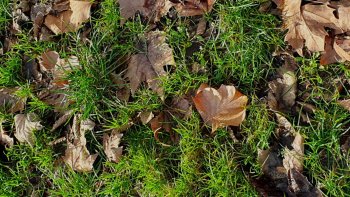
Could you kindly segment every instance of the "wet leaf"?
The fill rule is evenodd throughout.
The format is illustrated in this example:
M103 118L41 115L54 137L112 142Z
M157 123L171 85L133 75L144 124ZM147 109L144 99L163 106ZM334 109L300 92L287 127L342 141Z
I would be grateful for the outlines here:
M14 118L15 127L15 131L14 135L18 141L23 143L27 143L31 146L34 146L35 141L35 137L34 132L35 131L43 129L43 127L40 123L40 121L37 115L33 113L28 113L30 114L17 114Z
M105 134L104 133L103 140L103 145L104 151L107 156L108 160L113 162L118 163L119 162L122 155L123 147L121 146L119 146L123 134L120 133L115 131L112 131L111 135Z
M193 100L198 111L206 124L212 125L212 132L216 131L218 127L231 126L239 126L245 118L246 112L246 106L249 99L241 93L233 86L221 85L218 90L209 87L205 84L202 84Z

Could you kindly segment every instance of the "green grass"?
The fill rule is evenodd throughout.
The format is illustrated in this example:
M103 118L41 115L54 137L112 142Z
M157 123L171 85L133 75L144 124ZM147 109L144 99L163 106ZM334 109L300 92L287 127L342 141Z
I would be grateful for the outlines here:
M276 126L273 114L266 106L261 97L266 95L267 83L278 67L271 55L275 48L283 46L283 35L278 28L280 23L276 16L258 12L259 5L257 1L248 0L232 1L217 1L214 10L204 16L208 24L214 28L208 38L198 35L193 36L188 28L190 24L195 24L196 18L184 17L172 19L166 17L157 24L167 35L167 42L174 50L176 66L167 68L168 75L161 79L165 92L165 101L161 100L158 95L142 86L128 103L116 97L121 85L113 83L111 75L125 72L127 56L138 52L135 46L143 35L150 27L139 17L125 23L123 27L119 26L120 19L119 8L114 0L103 0L91 20L90 42L84 42L79 39L79 32L60 35L57 42L30 41L27 35L28 28L21 34L18 41L9 52L0 57L0 87L22 87L16 94L29 100L24 112L35 112L42 118L45 129L35 133L38 140L35 146L17 145L2 152L5 159L0 161L0 196L28 196L35 193L41 196L48 193L54 196L250 196L259 196L249 179L263 174L257 160L258 149L267 149L273 140ZM298 83L302 86L309 84L308 88L299 92L299 98L308 93L304 101L317 107L316 113L311 116L313 120L310 124L302 123L300 113L285 114L305 139L305 174L312 183L319 186L323 192L329 196L346 196L350 191L349 156L342 153L340 149L340 139L348 127L350 114L335 103L340 98L349 98L349 92L334 93L335 86L333 80L340 76L350 77L350 73L346 65L334 65L323 68L318 67L317 56L297 59L301 66L297 69ZM250 98L246 119L238 130L238 142L233 141L226 129L219 129L214 136L210 134L210 128L205 126L196 110L188 120L175 119L173 129L180 137L179 143L169 147L164 147L154 139L153 133L149 127L138 122L124 133L122 141L124 152L121 162L117 164L108 162L102 150L102 134L109 129L118 129L136 119L137 113L148 110L156 113L167 109L172 99L186 94L192 96L201 83L207 83L216 88L221 84L234 85ZM53 140L63 136L67 129L61 128L54 132L48 131L52 126L53 108L40 101L37 90L22 74L23 54L35 58L46 50L56 50L63 59L75 54L79 59L82 69L76 69L66 75L69 80L69 89L65 92L73 102L68 108L94 120L98 125L95 131L86 134L90 153L98 153L99 157L94 165L94 171L89 173L76 173L60 161L65 149L65 142L54 146L47 145ZM6 129L13 135L13 115L2 111L0 115ZM0 32L5 32L9 17L5 8L0 10ZM193 64L198 64L206 71L192 72ZM2 1L0 7L6 5L7 1ZM167 134L160 134L167 140Z

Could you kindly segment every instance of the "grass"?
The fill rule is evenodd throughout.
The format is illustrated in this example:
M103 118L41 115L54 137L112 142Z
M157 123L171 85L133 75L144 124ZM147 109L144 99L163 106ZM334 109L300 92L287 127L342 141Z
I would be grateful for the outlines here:
M25 112L36 112L41 116L45 129L35 133L38 140L35 146L16 145L1 152L0 173L0 196L25 196L37 194L41 196L48 193L53 196L252 196L259 196L249 181L249 177L258 177L262 172L257 160L258 149L267 149L273 140L276 124L272 114L261 99L266 93L267 83L278 67L271 55L275 48L283 46L283 35L278 28L280 22L276 17L265 13L258 13L259 2L251 0L229 1L217 1L214 10L204 16L208 24L213 27L213 32L206 38L200 35L192 36L187 26L195 23L196 18L165 18L158 24L167 35L167 41L174 50L177 65L168 69L168 76L161 79L165 90L165 101L161 100L156 94L142 87L128 103L117 98L116 93L121 86L111 81L111 75L125 72L127 56L137 52L135 45L149 28L140 17L127 21L123 27L119 26L120 19L119 8L114 0L102 0L89 25L77 32L61 35L57 42L30 41L26 35L30 29L25 29L23 34L17 35L19 40L10 51L0 57L0 87L20 86L21 90L18 94L29 99ZM298 84L310 84L308 89L299 93L301 97L308 92L305 102L314 104L317 109L310 124L302 123L300 114L286 114L288 118L302 135L306 137L305 174L313 184L319 186L327 196L347 196L350 191L349 180L349 156L342 153L340 140L348 126L350 114L335 103L340 98L349 98L349 92L334 93L333 79L342 76L348 77L350 73L345 65L334 65L323 68L318 67L317 56L297 59L301 66L297 69ZM226 129L219 129L215 135L208 134L210 129L203 125L199 114L195 111L188 120L176 120L173 130L181 137L178 145L167 147L160 145L154 138L153 133L148 126L137 123L124 133L122 141L124 152L121 162L117 164L108 162L102 150L102 133L109 129L119 129L135 118L139 112L148 110L159 112L167 108L168 101L185 94L191 95L201 83L208 83L215 88L223 84L236 86L250 98L247 117L239 129L239 142L233 141ZM65 145L49 146L49 142L63 135L64 128L53 133L48 130L52 127L52 108L39 100L37 92L22 75L23 53L33 59L48 49L58 51L63 59L75 54L79 59L83 68L67 74L70 84L67 94L75 102L68 108L94 120L99 125L95 131L87 133L88 148L91 153L99 153L99 158L94 165L94 171L90 173L76 173L59 160L64 153ZM5 121L4 126L13 136L13 115L1 111L0 118ZM0 32L5 32L9 17L7 9L0 9ZM91 26L90 42L83 42L79 37L79 33L85 30ZM193 72L192 65L200 64L205 72ZM1 1L0 7L7 7L8 1Z

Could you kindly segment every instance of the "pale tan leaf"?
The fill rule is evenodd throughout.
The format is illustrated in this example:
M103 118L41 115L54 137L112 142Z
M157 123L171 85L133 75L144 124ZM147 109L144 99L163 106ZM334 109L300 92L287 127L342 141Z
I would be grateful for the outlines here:
M303 168L304 154L304 139L299 133L295 133L294 139L292 145L293 149L291 150L287 148L286 148L284 153L283 166L287 169L285 170L295 169L300 172L302 172Z
M73 170L81 172L87 172L93 170L93 164L96 158L97 158L97 154L91 155L90 154L86 147L86 140L85 135L86 131L92 130L96 124L94 122L88 119L82 121L82 115L80 114L74 115L73 124L69 134L69 138L74 142L72 143L67 140L67 148L65 152L65 156L63 158L64 162L72 168Z
M92 4L91 1L84 1L70 0L69 5L70 9L59 13L57 16L51 14L46 16L44 23L49 29L57 35L63 33L74 31L76 31L80 26L83 22L87 21L90 17L90 9Z
M154 115L152 112L153 111L145 111L141 112L137 115L139 116L142 123L145 124L149 123L149 122L153 119Z
M241 93L233 86L229 86L221 85L219 89L217 90L213 88L207 87L204 85L199 88L196 95L193 99L196 107L201 116L206 124L210 124L212 127L212 132L214 132L217 128L225 126L239 126L241 122L245 119L246 109L248 98Z
M14 118L15 128L15 132L14 134L18 141L23 143L27 143L32 146L34 145L35 141L34 131L43 129L43 127L40 123L39 119L36 114L32 113L28 113L30 114L17 114Z
M108 160L113 162L118 163L119 162L122 155L123 146L120 147L119 145L123 134L113 131L111 135L109 137L108 134L104 134L103 139L103 145L104 151L107 156Z
M349 111L350 111L350 99L346 99L344 100L340 100L339 99L338 104L344 108L345 109Z

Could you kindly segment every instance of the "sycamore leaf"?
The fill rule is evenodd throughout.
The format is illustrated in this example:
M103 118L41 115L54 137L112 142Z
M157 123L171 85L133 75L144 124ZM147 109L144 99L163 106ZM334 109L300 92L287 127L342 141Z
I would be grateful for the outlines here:
M87 21L90 17L90 9L92 4L91 1L85 1L69 0L69 5L70 9L59 13L56 17L56 15L51 15L51 14L46 16L44 23L49 29L57 35L63 33L74 31L76 31L80 26L83 22Z
M104 134L103 139L103 145L104 151L107 156L108 160L113 162L118 163L119 162L122 155L123 146L120 147L119 145L123 134L113 131L111 135L109 136L108 134Z
M206 84L202 84L193 100L197 109L199 112L205 123L212 125L212 132L218 129L217 128L225 126L239 126L245 118L246 112L246 107L248 98L237 90L234 86L229 86L223 85L217 90L213 88L208 87Z
M139 12L144 16L150 19L154 22L158 22L162 16L166 15L169 12L170 8L174 5L168 0L135 0L129 1L131 0L119 0L120 9L120 13L122 17L121 24L122 25L124 24L127 19L134 17L137 12Z
M180 16L193 16L202 15L206 13L211 11L216 0L185 0L181 2L176 4L175 7L178 12Z
M29 144L29 145L33 146L35 141L34 131L43 129L43 127L38 119L37 115L33 113L28 113L30 114L18 114L14 117L15 129L15 134L14 134L18 141L24 143L24 142Z
M94 129L95 123L88 119L86 120L81 120L82 116L79 114L74 116L73 123L70 133L71 139L72 137L73 143L67 140L67 148L65 152L65 156L63 157L63 161L73 169L73 170L81 172L87 172L93 170L93 164L97 157L97 154L91 155L90 154L86 147L86 143L85 132Z
M12 147L14 144L14 139L7 134L6 133L3 128L2 123L2 121L0 121L0 144L1 144L8 147Z
M147 52L144 54L138 53L140 54L133 55L130 59L127 71L126 76L130 81L130 88L133 95L138 88L141 82L147 82L148 86L160 96L163 98L164 94L163 89L158 78L166 75L164 68L164 66L169 65L175 65L175 62L172 49L165 43L166 39L165 32L159 31L148 32L146 36L147 38Z
M289 30L288 31L285 37L285 41L293 47L297 51L299 55L303 54L302 50L305 45L312 52L317 52L324 51L325 37L328 33L326 32L325 27L336 28L338 24L338 20L333 13L336 9L329 7L326 3L322 4L307 4L301 7L301 0L283 0L283 2L279 4L282 11L282 15L284 22L284 28Z

